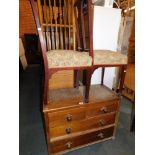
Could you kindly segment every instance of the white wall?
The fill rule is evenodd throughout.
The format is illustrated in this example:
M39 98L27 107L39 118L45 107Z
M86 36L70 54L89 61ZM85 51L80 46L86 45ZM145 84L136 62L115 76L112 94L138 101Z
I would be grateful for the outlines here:
M94 6L94 20L93 33L93 37L94 49L105 49L112 50L116 51L117 47L118 33L121 20L121 10L119 9L109 8L105 8L101 6ZM112 88L113 80L113 79L115 75L115 68L106 68L105 73L104 83L109 87ZM91 84L99 84L101 81L101 67L94 72L94 73L92 77Z

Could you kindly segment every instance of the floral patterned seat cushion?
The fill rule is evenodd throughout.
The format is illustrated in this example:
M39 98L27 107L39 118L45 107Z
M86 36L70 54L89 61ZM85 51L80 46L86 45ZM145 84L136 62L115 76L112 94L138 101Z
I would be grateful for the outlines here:
M94 50L94 65L102 65L111 64L109 65L116 64L127 64L127 56L123 54L119 53L121 52L116 52L108 50Z
M52 50L47 52L48 67L51 68L57 68L70 67L74 67L91 66L92 64L92 58L90 57L88 52L81 52L70 50Z

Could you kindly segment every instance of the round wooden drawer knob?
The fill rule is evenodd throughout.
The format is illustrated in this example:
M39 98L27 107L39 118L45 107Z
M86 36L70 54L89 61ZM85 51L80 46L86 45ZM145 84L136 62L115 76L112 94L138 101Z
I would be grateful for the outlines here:
M66 117L67 122L68 121L72 121L72 115L68 114Z

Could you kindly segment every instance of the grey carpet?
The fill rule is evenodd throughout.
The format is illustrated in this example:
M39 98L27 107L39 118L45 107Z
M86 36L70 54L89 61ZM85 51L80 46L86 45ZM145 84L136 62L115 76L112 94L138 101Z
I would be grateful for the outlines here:
M19 113L20 119L19 117L20 128L19 137L20 135L19 142L19 151L20 155L47 155L47 149L44 132L42 116L41 109L41 104L40 97L41 91L40 87L41 83L41 70L39 66L40 65L34 65L27 68L26 71L20 73L20 78L19 85L20 83L19 92ZM103 142L102 142L70 152L65 154L66 155L134 155L135 153L135 133L129 131L130 127L131 106L132 104L130 101L125 98L123 98L120 110L119 121L115 140L110 140Z

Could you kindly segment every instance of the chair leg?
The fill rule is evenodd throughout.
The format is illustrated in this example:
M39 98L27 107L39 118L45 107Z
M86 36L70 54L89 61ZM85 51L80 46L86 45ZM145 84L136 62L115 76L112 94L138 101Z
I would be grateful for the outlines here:
M120 72L120 82L119 89L119 93L122 94L123 87L125 78L126 70L126 66L122 66Z
M105 84L104 83L104 79L105 67L102 67L102 71L101 80L101 85Z
M74 70L74 88L78 88L79 86L79 71L78 70Z
M86 79L85 92L84 91L85 95L84 93L85 97L85 103L88 103L89 101L89 92L91 83L92 71L90 68L89 70L85 71L87 72L86 75Z

